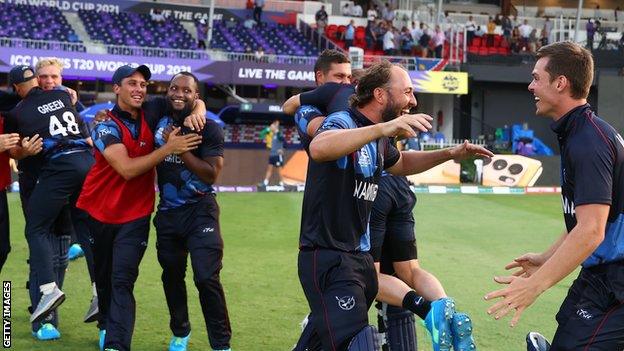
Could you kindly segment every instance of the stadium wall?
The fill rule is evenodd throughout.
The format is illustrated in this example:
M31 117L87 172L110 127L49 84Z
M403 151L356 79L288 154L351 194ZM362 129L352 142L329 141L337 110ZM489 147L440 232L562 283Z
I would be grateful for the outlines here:
M624 91L624 78L621 71L613 70L601 70L598 76L599 83L598 98L598 108L600 117L608 122L622 134L624 134L624 99L621 98Z
M265 149L242 149L226 148L224 155L224 165L216 185L256 185L264 179L269 157L269 150ZM284 161L287 162L295 150L286 150L284 156ZM275 171L273 177L270 181L271 184L277 184L278 179Z

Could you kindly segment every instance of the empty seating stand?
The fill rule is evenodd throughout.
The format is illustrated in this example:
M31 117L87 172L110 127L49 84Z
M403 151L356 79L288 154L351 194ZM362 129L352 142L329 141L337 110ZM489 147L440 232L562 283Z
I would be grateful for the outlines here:
M43 45L39 43L35 44L20 42L11 43L10 45L28 48L35 48L53 50L60 50L84 52L85 48L80 40L59 9L48 7L41 7L29 5L17 5L6 3L0 3L0 37L11 38L15 38L50 42ZM63 42L70 43L73 45L61 45L57 42Z
M491 45L488 46L487 36L479 37L474 37L468 48L468 52L471 54L483 56L492 55L509 55L511 52L509 43L505 39L502 35L495 35L492 41Z
M215 21L214 29L211 45L212 48L230 52L243 53L250 51L254 52L257 48L262 47L265 53L271 54L295 56L317 56L319 52L317 48L302 35L294 26L272 23L273 22L265 23L263 26L250 29L245 28L242 24L236 22L232 23L220 21Z

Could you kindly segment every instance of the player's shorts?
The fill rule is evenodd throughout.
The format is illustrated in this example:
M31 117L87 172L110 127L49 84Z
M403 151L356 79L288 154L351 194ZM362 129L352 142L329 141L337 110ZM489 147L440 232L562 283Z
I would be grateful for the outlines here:
M324 350L330 350L339 349L368 324L368 311L377 294L378 286L377 277L372 258L367 252L351 253L326 249L309 249L300 251L298 259L298 271L300 280L311 310L309 323L313 323L317 336L321 341Z
M284 165L283 156L284 155L279 154L277 155L271 155L269 158L269 164L270 164L276 167L281 167Z
M550 351L586 350L624 350L624 261L620 261L582 269L578 277L572 285L556 317L558 325Z
M383 258L391 262L407 261L417 258L416 240L414 230L414 219L412 211L416 203L416 197L409 187L409 183L405 177L388 175L381 177L376 198L373 205L369 222L371 245L371 254L375 262L379 262Z

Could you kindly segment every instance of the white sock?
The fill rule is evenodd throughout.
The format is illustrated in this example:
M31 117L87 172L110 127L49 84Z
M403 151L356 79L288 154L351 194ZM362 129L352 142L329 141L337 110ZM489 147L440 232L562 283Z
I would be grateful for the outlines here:
M40 285L40 291L45 295L51 294L57 286L55 282L51 282L46 284Z
M93 296L96 297L97 297L97 291L95 282L93 282L92 285Z
M263 183L266 187L269 183L268 179L264 179Z

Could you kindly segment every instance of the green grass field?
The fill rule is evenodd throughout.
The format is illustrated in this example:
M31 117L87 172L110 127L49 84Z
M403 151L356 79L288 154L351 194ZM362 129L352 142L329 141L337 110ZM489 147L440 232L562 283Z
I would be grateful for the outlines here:
M545 249L563 229L559 196L551 195L528 196L510 195L420 195L415 210L419 256L422 266L436 275L442 282L448 294L456 299L458 309L467 312L473 317L476 341L480 351L526 350L524 339L526 332L536 330L551 338L556 326L554 316L572 280L568 278L541 296L535 304L525 312L519 325L513 329L508 326L509 319L496 322L485 314L488 304L482 298L485 293L497 288L491 277L504 273L503 266L520 253ZM309 310L296 274L296 259L302 195L293 193L258 193L254 194L219 194L222 232L225 240L225 254L222 281L226 291L233 332L232 349L241 351L272 350L290 350L300 333L299 322ZM1 274L0 280L12 280L12 350L97 350L97 331L95 325L81 323L92 295L84 258L70 263L64 290L68 298L61 308L61 340L49 342L35 342L30 333L27 292L24 288L27 275L27 250L18 196L10 193L12 252ZM135 288L137 303L137 318L133 340L133 350L166 350L170 335L167 310L160 279L161 270L155 255L155 235L152 231L148 250L141 264L139 278ZM210 350L196 291L189 271L187 282L193 330L189 350ZM419 350L431 350L424 328L418 326Z

